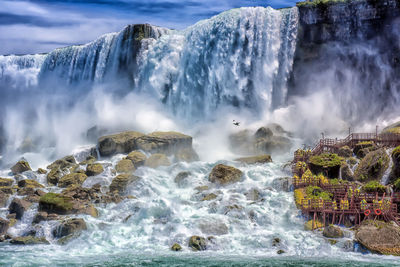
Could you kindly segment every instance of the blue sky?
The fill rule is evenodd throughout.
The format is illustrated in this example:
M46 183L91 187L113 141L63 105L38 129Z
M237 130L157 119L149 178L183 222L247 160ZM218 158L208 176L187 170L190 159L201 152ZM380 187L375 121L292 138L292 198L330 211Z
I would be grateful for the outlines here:
M0 0L0 54L18 54L48 52L56 48L73 44L85 43L95 39L102 34L121 30L126 24L145 23L176 29L182 29L202 19L208 18L223 11L242 6L270 6L277 8L294 6L297 1L291 0L190 0L186 1L178 0Z

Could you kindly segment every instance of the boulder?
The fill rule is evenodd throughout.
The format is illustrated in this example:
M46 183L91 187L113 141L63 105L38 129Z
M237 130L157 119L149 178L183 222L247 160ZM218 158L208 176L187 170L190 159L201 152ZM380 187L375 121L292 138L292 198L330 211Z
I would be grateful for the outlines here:
M75 156L69 155L71 156L67 156L61 159L59 159L55 161L51 164L47 166L47 169L51 170L55 168L59 168L61 170L65 170L69 168L77 165L77 163L74 157Z
M78 164L81 165L87 165L92 164L96 161L96 157L95 157L91 155L90 155L86 157L85 160L82 161Z
M0 186L0 192L5 193L3 194L11 195L15 193L16 189L16 188L8 186Z
M254 135L254 136L256 139L263 138L268 138L266 139L272 138L273 134L274 135L271 129L264 127L262 127L258 129Z
M204 195L204 198L203 196L202 201L209 201L217 198L219 196L215 195L217 194L212 193Z
M59 180L63 175L63 173L58 167L56 168L51 169L47 176L47 183L50 185L57 185Z
M82 185L83 183L87 178L86 174L80 173L72 173L64 176L59 180L58 185L60 187L64 188L71 185Z
M8 199L10 195L5 193L1 191L0 192L0 207L5 207L7 203Z
M126 158L126 159L131 160L135 168L140 168L139 167L144 165L147 158L142 152L138 151L134 151L130 152Z
M333 225L329 225L325 227L323 232L323 236L329 238L342 238L344 236L343 232L340 228L340 227Z
M115 168L118 173L131 173L135 171L135 167L131 160L127 159L122 159L122 160L118 162Z
M206 240L204 237L196 236L191 236L189 240L189 242L188 246L193 249L191 250L198 251L202 251L207 249L207 245Z
M245 193L245 195L247 199L247 200L252 201L258 201L260 198L260 192L256 189L253 189L249 190L249 191Z
M344 146L339 148L338 155L345 158L352 157L353 153L353 150L348 146Z
M167 166L171 165L171 163L168 158L165 154L153 154L146 160L145 165L146 167L155 168L162 166Z
M18 245L26 245L45 244L50 244L45 238L45 237L26 236L25 236L21 237L19 237L13 238L10 242L11 244Z
M380 221L374 221L368 220L363 222L356 232L355 237L358 242L371 251L374 252L387 255L390 254L400 256L400 227L392 223L387 223Z
M0 235L2 235L6 234L10 225L8 224L10 224L9 221L2 218L0 218Z
M72 197L65 196L61 194L53 193L48 193L46 194L40 198L39 203L39 211L44 211L48 213L63 214L71 214L74 208L74 202Z
M147 152L154 153L160 153L170 155L182 149L192 149L192 137L178 132L154 132L152 133L138 138L137 143L137 148Z
M116 191L119 193L123 193L126 189L128 185L134 182L139 180L140 178L131 174L121 174L119 175L113 179L109 187L111 193L112 192Z
M248 164L254 164L259 163L261 164L268 163L272 162L272 159L270 155L265 154L263 155L249 157L245 157L236 159L236 161L237 161Z
M193 148L189 147L191 148L185 148L178 150L175 154L175 160L179 162L191 162L198 161L199 159L199 157Z
M12 185L14 183L14 179L2 178L0 178L0 185L1 187L5 186L3 187L8 187Z
M226 185L238 182L242 179L243 175L242 171L233 167L222 164L217 164L212 170L209 176L209 181L221 185Z
M32 222L32 224L36 224L42 222L40 221L44 221L47 220L48 216L48 213L46 212L38 212L35 216Z
M71 235L78 236L83 230L87 230L87 226L84 220L79 218L72 218L74 219L69 219L64 221L54 229L52 233L55 238L60 238Z
M372 180L376 180L380 181L389 165L390 160L384 149L380 149L369 153L362 159L358 165L354 175L355 180L363 182L367 182Z
M18 182L18 186L21 188L44 188L44 186L40 184L40 183L35 180L29 179L24 179L26 180L21 180Z
M174 180L175 183L180 187L185 187L183 186L187 185L187 178L190 177L191 173L192 172L185 171L183 172L181 172L177 174Z
M89 176L95 176L100 174L105 171L104 170L102 165L98 163L94 164L88 164L86 168L86 175Z
M366 142L361 142L355 145L353 151L356 156L361 159L361 158L365 157L368 153L373 151L377 149L377 147L372 141L368 141Z
M31 171L31 168L28 162L24 160L19 160L11 169L12 173L14 174L18 174L22 173L26 171Z
M142 137L145 135L138 132L132 131L129 131L116 134L100 137L98 141L98 146L99 152L101 156L111 156L115 154L122 153L128 153L138 148L137 142L138 138Z
M309 167L313 174L317 175L320 173L322 173L333 179L339 177L339 173L343 158L338 156L337 154L331 153L324 153L324 154L312 156L309 160Z
M179 244L175 243L174 243L171 248L172 251L181 251L182 249L182 248Z
M38 168L37 173L40 174L47 174L47 171L41 168Z
M354 180L354 175L349 165L345 162L343 162L341 166L340 173L341 171L341 176L343 180L352 181Z
M16 219L20 220L23 216L24 212L27 211L32 204L32 203L29 202L22 199L16 198L14 198L10 204L8 209L10 214L15 213L16 215Z

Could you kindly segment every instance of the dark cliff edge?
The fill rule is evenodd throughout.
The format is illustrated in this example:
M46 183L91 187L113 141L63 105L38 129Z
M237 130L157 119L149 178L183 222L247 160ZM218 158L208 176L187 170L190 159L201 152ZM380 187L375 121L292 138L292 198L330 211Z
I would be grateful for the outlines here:
M313 2L302 2L298 4L300 19L297 45L292 74L290 78L289 85L291 94L300 95L311 90L317 90L321 87L328 86L335 92L343 96L337 99L339 103L347 105L355 96L367 101L373 99L385 105L395 105L389 100L398 97L394 93L400 91L400 37L400 0L364 0L334 1L317 0ZM357 116L358 112L372 118L374 113L385 111L385 107L380 107L370 112L365 112L359 103L354 109L347 111L347 116Z

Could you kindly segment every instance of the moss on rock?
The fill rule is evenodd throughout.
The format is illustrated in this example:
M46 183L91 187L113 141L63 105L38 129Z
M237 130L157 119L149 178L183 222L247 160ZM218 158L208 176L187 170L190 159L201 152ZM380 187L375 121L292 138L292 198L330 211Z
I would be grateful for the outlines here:
M115 168L117 172L122 173L131 173L135 171L135 167L131 160L127 159L122 159L122 160L118 162Z
M309 165L310 169L314 174L325 173L330 178L335 178L339 177L339 172L341 164L342 164L343 158L334 153L325 153L323 154L310 157L309 161Z
M93 164L88 164L86 168L86 175L89 176L95 176L100 174L104 172L104 169L102 165L98 163L91 163Z
M64 188L71 185L82 185L85 180L87 179L87 175L82 173L72 173L64 176L59 180L58 185L60 187Z
M375 151L368 153L360 162L354 174L355 180L363 182L367 182L373 180L381 180L381 179L389 165L390 160L384 149L380 149Z
M49 213L66 214L72 211L73 207L73 199L70 197L64 196L60 194L54 193L47 193L40 198L39 203L39 210L41 211L45 211Z

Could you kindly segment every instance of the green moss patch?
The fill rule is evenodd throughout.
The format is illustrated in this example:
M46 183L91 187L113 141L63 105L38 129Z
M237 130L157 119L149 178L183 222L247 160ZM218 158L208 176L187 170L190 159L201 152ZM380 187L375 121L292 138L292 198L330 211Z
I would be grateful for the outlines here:
M326 153L320 155L311 157L310 159L310 163L318 166L325 167L331 167L340 166L343 159L343 158L334 153Z
M380 184L378 181L371 181L362 187L365 192L373 193L378 192L385 192L385 186Z
M67 213L73 209L73 205L72 198L55 193L47 193L40 198L39 203L39 210L51 212L56 213Z
M333 196L332 194L322 190L320 187L316 186L308 186L305 191L307 196L307 198L316 199L322 199L325 201L331 201Z

